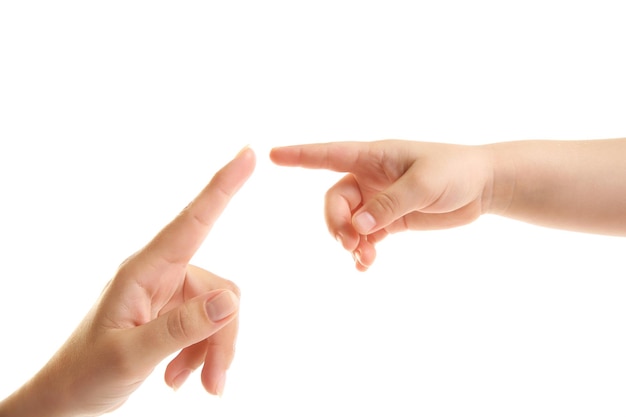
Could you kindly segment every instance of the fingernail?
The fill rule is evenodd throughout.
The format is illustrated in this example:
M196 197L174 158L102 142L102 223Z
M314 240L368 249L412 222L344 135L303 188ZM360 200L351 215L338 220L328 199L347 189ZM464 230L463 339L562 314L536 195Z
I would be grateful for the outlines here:
M216 394L221 398L223 395L225 384L226 377L226 373L224 371L217 381L216 386Z
M375 227L376 223L375 219L370 213L366 212L362 212L355 216L353 222L355 227L359 233L364 234L368 233Z
M181 371L174 379L172 383L172 388L176 391L181 387L191 374L191 370L186 369L182 371Z
M353 259L360 264L363 265L363 262L361 260L361 252L359 250L355 250L353 253Z
M213 322L217 322L227 317L236 311L239 305L239 301L235 294L230 291L224 291L208 301L205 306L208 316Z
M240 156L247 151L250 147L251 146L247 145L245 146L239 151L235 157L236 158Z
M343 247L344 246L343 241L343 235L341 233L337 233L335 236L336 241Z

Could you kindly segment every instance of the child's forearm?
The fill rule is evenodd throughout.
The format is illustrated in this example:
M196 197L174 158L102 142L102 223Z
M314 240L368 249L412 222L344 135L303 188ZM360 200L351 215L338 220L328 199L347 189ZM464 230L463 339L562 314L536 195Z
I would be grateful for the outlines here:
M494 173L489 212L545 226L580 231L616 235L626 235L626 139L607 140L573 141L529 141L509 142L487 145L492 154L494 165Z

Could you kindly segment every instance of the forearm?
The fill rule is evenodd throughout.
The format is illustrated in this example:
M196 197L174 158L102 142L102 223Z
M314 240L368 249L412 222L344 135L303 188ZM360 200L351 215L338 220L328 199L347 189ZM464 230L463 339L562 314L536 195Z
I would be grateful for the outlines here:
M57 354L28 381L12 394L0 402L0 417L18 416L23 417L35 417L39 416L54 417L76 417L85 415L76 410L72 403L76 399L69 388L66 369L71 368L71 361L62 361L62 355Z
M488 208L489 212L544 226L586 232L626 236L626 139L607 140L577 141L520 141L487 145L493 159L494 172Z
M41 376L37 375L33 380L29 381L8 397L0 402L0 417L19 416L23 417L48 416L66 416L70 414L64 414L57 406L54 401L50 401L49 394L52 390L48 387L41 387Z

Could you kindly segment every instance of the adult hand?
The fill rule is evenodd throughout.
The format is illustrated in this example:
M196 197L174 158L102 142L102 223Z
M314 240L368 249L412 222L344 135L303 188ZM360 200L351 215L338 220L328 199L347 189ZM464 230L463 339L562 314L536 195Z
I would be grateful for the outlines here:
M254 153L249 149L245 149L219 171L204 190L146 246L123 263L94 306L68 340L42 370L30 381L0 405L0 415L39 416L58 416L99 415L117 408L133 393L163 359L175 352L181 351L169 364L165 373L166 383L175 388L179 387L194 369L203 364L201 378L207 392L220 395L224 387L225 373L233 359L239 301L239 291L233 283L188 263L231 198L252 173L255 163Z
M490 199L490 186L492 182L492 166L488 148L445 144L389 140L373 142L346 142L302 145L274 148L270 154L271 159L278 165L330 170L348 173L327 191L325 203L325 216L329 231L355 258L357 268L363 271L373 264L376 254L375 245L391 233L407 230L422 230L454 227L471 222L485 211Z

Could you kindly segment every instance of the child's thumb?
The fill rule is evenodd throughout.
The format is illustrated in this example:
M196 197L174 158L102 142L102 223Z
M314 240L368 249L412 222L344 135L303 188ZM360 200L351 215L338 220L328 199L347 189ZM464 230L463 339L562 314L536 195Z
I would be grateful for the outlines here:
M370 200L366 201L360 209L353 214L352 222L355 229L360 235L367 235L375 232L389 225L406 214L414 210L416 203L416 196L406 176L401 177L394 183L386 189L373 196Z

